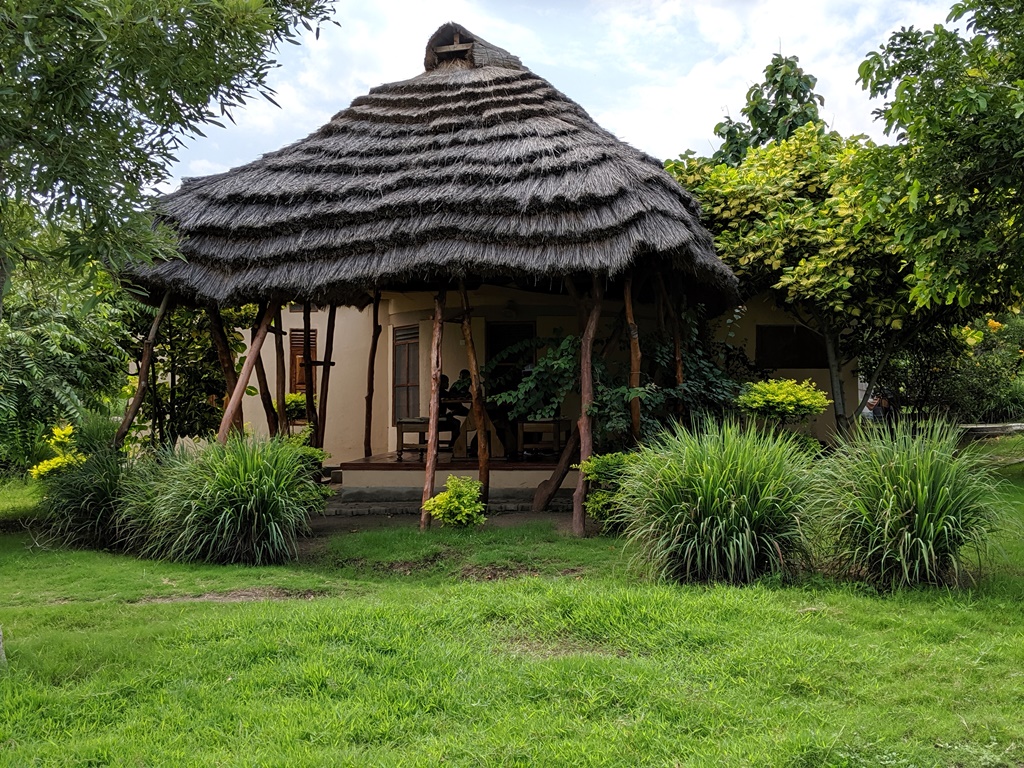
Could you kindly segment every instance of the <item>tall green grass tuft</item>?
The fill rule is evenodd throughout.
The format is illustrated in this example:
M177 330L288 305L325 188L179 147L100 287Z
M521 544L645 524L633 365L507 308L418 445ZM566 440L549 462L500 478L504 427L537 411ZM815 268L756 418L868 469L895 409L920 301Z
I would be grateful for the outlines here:
M827 514L823 522L835 549L835 566L839 574L865 581L883 590L920 584L955 585L965 573L966 550L981 558L986 553L987 539L997 523L999 495L996 480L988 463L978 453L958 450L959 429L938 421L913 424L901 422L893 430L866 428L840 439L834 452L820 465L815 489Z
M135 524L133 535L141 554L161 559L261 565L281 562L295 555L297 536L306 529L309 515L323 513L327 491L312 479L304 450L282 440L251 437L233 437L223 446L213 443L190 449L179 449L162 456L158 465L149 472L150 482L134 482L126 489L125 511Z
M748 583L766 574L789 574L809 564L809 549L801 528L801 511L808 497L810 456L798 446L792 436L757 428L741 429L734 421L719 425L708 420L692 432L678 426L639 450L623 470L616 501L629 543L654 578L674 582L709 581Z
M47 539L62 546L113 549L122 549L124 534L122 529L124 522L120 509L120 495L122 482L130 470L129 462L123 453L108 446L86 457L81 463L71 464L56 472L49 473L40 482L43 488L42 510Z

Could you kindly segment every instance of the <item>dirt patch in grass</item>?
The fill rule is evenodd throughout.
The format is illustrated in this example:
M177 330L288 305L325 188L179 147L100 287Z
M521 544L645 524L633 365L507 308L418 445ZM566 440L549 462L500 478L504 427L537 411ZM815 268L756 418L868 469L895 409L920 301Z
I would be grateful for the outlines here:
M250 587L223 592L194 595L157 596L141 598L134 603L169 603L202 602L228 603L241 602L250 602L270 600L311 600L325 596L326 592L319 592L311 590L293 590L277 587Z
M497 565L466 565L460 572L460 578L473 581L487 581L502 580L526 576L540 576L540 572L525 566Z
M516 656L525 656L538 659L548 659L587 655L592 656L615 657L624 657L628 655L624 650L610 648L594 644L585 643L573 640L551 641L544 641L534 638L519 636L513 636L499 649L503 652Z

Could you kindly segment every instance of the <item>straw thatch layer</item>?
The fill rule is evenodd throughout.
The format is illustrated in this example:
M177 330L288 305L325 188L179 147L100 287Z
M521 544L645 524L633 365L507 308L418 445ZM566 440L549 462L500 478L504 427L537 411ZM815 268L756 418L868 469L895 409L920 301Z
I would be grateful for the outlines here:
M428 44L425 73L409 80L376 87L306 139L223 174L186 181L179 191L162 199L162 213L180 232L186 261L165 262L138 271L139 280L156 290L171 289L189 299L234 304L275 296L299 299L348 301L373 286L475 274L553 277L601 270L613 275L628 268L640 254L675 266L719 305L735 298L736 280L714 254L710 234L701 226L696 201L666 174L658 161L627 145L596 125L583 109L526 68L513 56L451 23L438 30Z

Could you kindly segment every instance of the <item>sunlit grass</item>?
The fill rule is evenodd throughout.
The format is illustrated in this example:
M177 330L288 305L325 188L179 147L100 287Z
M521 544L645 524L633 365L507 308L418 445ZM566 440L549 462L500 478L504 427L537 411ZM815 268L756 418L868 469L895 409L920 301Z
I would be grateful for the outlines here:
M24 534L0 536L0 616L10 665L0 676L0 765L592 766L1018 766L1024 762L1024 546L1012 527L998 533L999 555L971 590L914 589L888 596L816 577L785 587L770 579L747 587L654 585L638 581L622 556L618 539L566 539L549 524L418 534L411 517L402 527L341 534L305 547L297 565L258 567L175 564L86 551L41 551ZM1024 517L1024 467L1000 470L1007 479L1007 514L1018 522ZM209 602L212 595L250 602Z
M38 512L38 507L41 495L39 484L18 479L0 480L0 524L8 524L34 518Z

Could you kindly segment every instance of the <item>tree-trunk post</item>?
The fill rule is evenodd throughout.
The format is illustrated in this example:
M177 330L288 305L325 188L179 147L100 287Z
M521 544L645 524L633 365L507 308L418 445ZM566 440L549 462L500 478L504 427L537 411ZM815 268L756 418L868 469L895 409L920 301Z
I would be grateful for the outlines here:
M323 360L323 370L321 374L320 400L319 405L317 447L322 448L324 443L326 428L327 404L331 369L333 365L332 361L337 309L337 304L331 303L329 310Z
M273 398L270 392L268 380L261 354L257 354L255 364L255 370L258 386L258 390L268 426L268 430L271 437L277 436L279 432L279 419L273 403ZM255 325L250 331L250 348L256 333ZM266 310L262 305L258 316L262 317Z
M462 332L466 347L467 357L471 380L470 387L473 415L477 430L478 458L478 477L481 484L481 498L484 503L488 502L489 492L490 436L485 425L489 423L484 402L479 369L471 323L471 309L467 292L464 283L460 281L460 290L463 311L462 322Z
M671 299L664 281L660 281L660 289L662 297L662 303L668 314L672 332L676 386L681 389L685 382L685 374L683 356L683 349L679 315ZM679 400L680 412L682 409L682 400Z
M223 417L217 435L217 441L223 445L227 440L231 425L236 413L240 410L243 397L271 323L274 313L269 304L264 311L255 335L252 339L250 349Z
M600 317L603 294L602 276L598 273L593 274L592 301L581 343L581 411L579 419L580 453L580 463L585 461L593 454L593 444L592 421L589 411L594 401L593 368L592 354L594 341ZM574 535L580 537L585 536L585 516L584 505L587 489L587 484L581 471L573 497L572 531Z
M222 401L226 404L235 389L238 377L235 368L234 358L218 306L210 304L207 308L207 312L210 322L211 334L225 381L226 386L225 395ZM243 408L240 407L234 422L234 427L240 433L244 432L244 417Z
M282 435L288 434L288 422L286 404L287 385L286 380L286 368L284 346L285 331L283 327L282 311L281 307L277 307L274 317L275 335L275 348L276 378L275 385L277 405L278 427L278 433Z
M311 429L311 446L319 447L316 442L319 432L317 417L314 386L315 378L312 355L311 337L312 333L311 314L311 302L307 301L303 303L303 326L304 330L303 349L303 369L305 396L305 412L307 424Z
M635 321L632 292L633 281L632 270L625 276L623 295L630 351L630 364L629 387L636 391L640 385L641 352L639 342L638 327ZM639 442L641 433L641 405L639 395L634 395L629 402L630 412L631 435L634 442Z
M420 530L424 531L430 524L431 518L425 507L426 501L433 496L435 476L438 454L440 405L441 356L443 328L443 316L445 307L446 291L442 289L435 297L435 303L432 328L431 357L431 378L425 475L420 518Z
M847 416L841 371L841 363L839 359L836 339L830 330L825 329L823 333L826 349L836 426L840 434L848 434L850 429L850 418Z
M373 407L375 376L375 365L379 340L382 330L379 320L379 311L381 295L379 290L375 290L373 296L372 321L373 327L369 353L367 372L367 385L365 401L364 436L364 457L370 457L372 453L372 435Z
M531 508L533 512L543 512L548 506L560 488L572 466L573 460L579 449L580 441L578 423L573 425L570 436L563 449L555 469L552 473L551 477L541 482L535 492Z
M152 361L157 334L159 328L168 310L171 300L171 293L167 292L164 296L144 344L142 356L137 374L138 381L137 390L128 407L114 438L114 447L119 449L122 445L141 407L148 387L149 371Z

